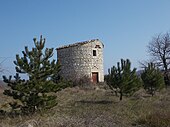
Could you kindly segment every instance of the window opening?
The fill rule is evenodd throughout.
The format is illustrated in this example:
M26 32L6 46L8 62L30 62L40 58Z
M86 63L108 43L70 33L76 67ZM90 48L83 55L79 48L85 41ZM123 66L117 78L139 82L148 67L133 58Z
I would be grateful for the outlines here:
M95 48L101 48L100 45L96 45Z
M93 50L93 56L97 56L96 50Z

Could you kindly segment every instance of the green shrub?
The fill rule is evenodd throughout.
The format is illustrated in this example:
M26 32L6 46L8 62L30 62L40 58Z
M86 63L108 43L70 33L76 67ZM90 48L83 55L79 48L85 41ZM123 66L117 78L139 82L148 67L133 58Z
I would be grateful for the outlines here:
M44 51L45 42L45 38L44 40L41 35L40 40L41 41L37 41L34 37L34 41L35 47L30 51L29 52L28 47L25 47L25 51L22 51L23 55L23 57L19 57L18 53L16 56L16 61L13 62L16 66L16 76L14 76L14 80L13 80L11 75L8 79L6 76L3 76L4 82L8 83L9 89L4 90L5 95L13 97L13 99L18 100L21 102L20 104L16 102L14 103L10 103L10 105L12 109L10 113L8 114L29 114L44 109L48 109L53 107L57 104L55 95L51 94L51 92L55 92L59 91L64 88L67 87L67 84L62 82L57 82L57 79L55 79L55 75L59 73L60 69L60 64L54 60L53 59L50 63L50 60L53 55L53 48L49 49L47 47ZM18 73L22 74L23 73L28 75L28 80L21 79ZM0 112L4 113L3 111Z
M136 69L134 68L131 72L131 64L130 60L127 59L126 61L122 59L121 58L121 63L119 62L117 63L117 67L114 66L110 69L108 71L109 74L106 76L105 77L107 83L112 90L116 90L115 89L120 93L120 100L122 100L122 96L125 95L131 95L140 88L141 84L141 80L140 79L136 74Z
M153 63L149 63L148 66L149 67L146 67L144 71L141 75L141 77L144 83L143 85L145 90L150 94L153 96L156 90L160 90L161 89L165 86L164 79L163 75L162 74L158 68L156 68L156 67Z

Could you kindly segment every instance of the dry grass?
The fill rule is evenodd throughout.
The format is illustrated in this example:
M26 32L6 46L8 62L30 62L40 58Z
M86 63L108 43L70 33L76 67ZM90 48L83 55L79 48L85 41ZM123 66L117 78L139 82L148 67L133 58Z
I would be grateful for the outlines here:
M84 90L76 87L74 88L68 88L58 93L57 94L58 105L52 109L48 111L43 111L42 113L34 114L33 116L29 116L13 118L6 118L0 120L0 127L28 127L29 125L35 127L129 127L133 126L140 127L162 127L160 126L168 127L170 123L169 121L170 117L170 90L165 90L161 93L158 94L153 97L148 96L142 92L139 92L134 96L130 98L123 98L123 101L119 101L119 98L114 96L114 94L109 90L102 89L94 90L86 89ZM5 96L1 97L4 103L4 97Z
M142 112L137 120L137 123L142 125L146 125L148 127L170 127L170 90L164 91L166 90L162 91L162 93L159 93L157 96L153 98L145 104L145 107L143 107L143 114ZM148 109L145 109L146 108Z
M165 111L160 111L158 110L156 111L156 110L149 113L144 114L140 119L139 117L138 123L142 125L145 125L151 127L166 127L170 126L170 112L168 111L169 112Z

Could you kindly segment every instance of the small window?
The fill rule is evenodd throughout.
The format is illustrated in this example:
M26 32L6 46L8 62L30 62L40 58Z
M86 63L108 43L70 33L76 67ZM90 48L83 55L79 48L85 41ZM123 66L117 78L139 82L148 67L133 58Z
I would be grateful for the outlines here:
M100 45L96 45L95 48L101 48Z
M93 50L93 56L97 56L96 50Z

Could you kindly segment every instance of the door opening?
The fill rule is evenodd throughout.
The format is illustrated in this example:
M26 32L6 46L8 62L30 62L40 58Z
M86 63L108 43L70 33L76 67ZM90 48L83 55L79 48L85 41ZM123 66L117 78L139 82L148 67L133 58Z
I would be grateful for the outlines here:
M94 83L98 83L99 82L98 77L98 72L92 72L92 82Z

